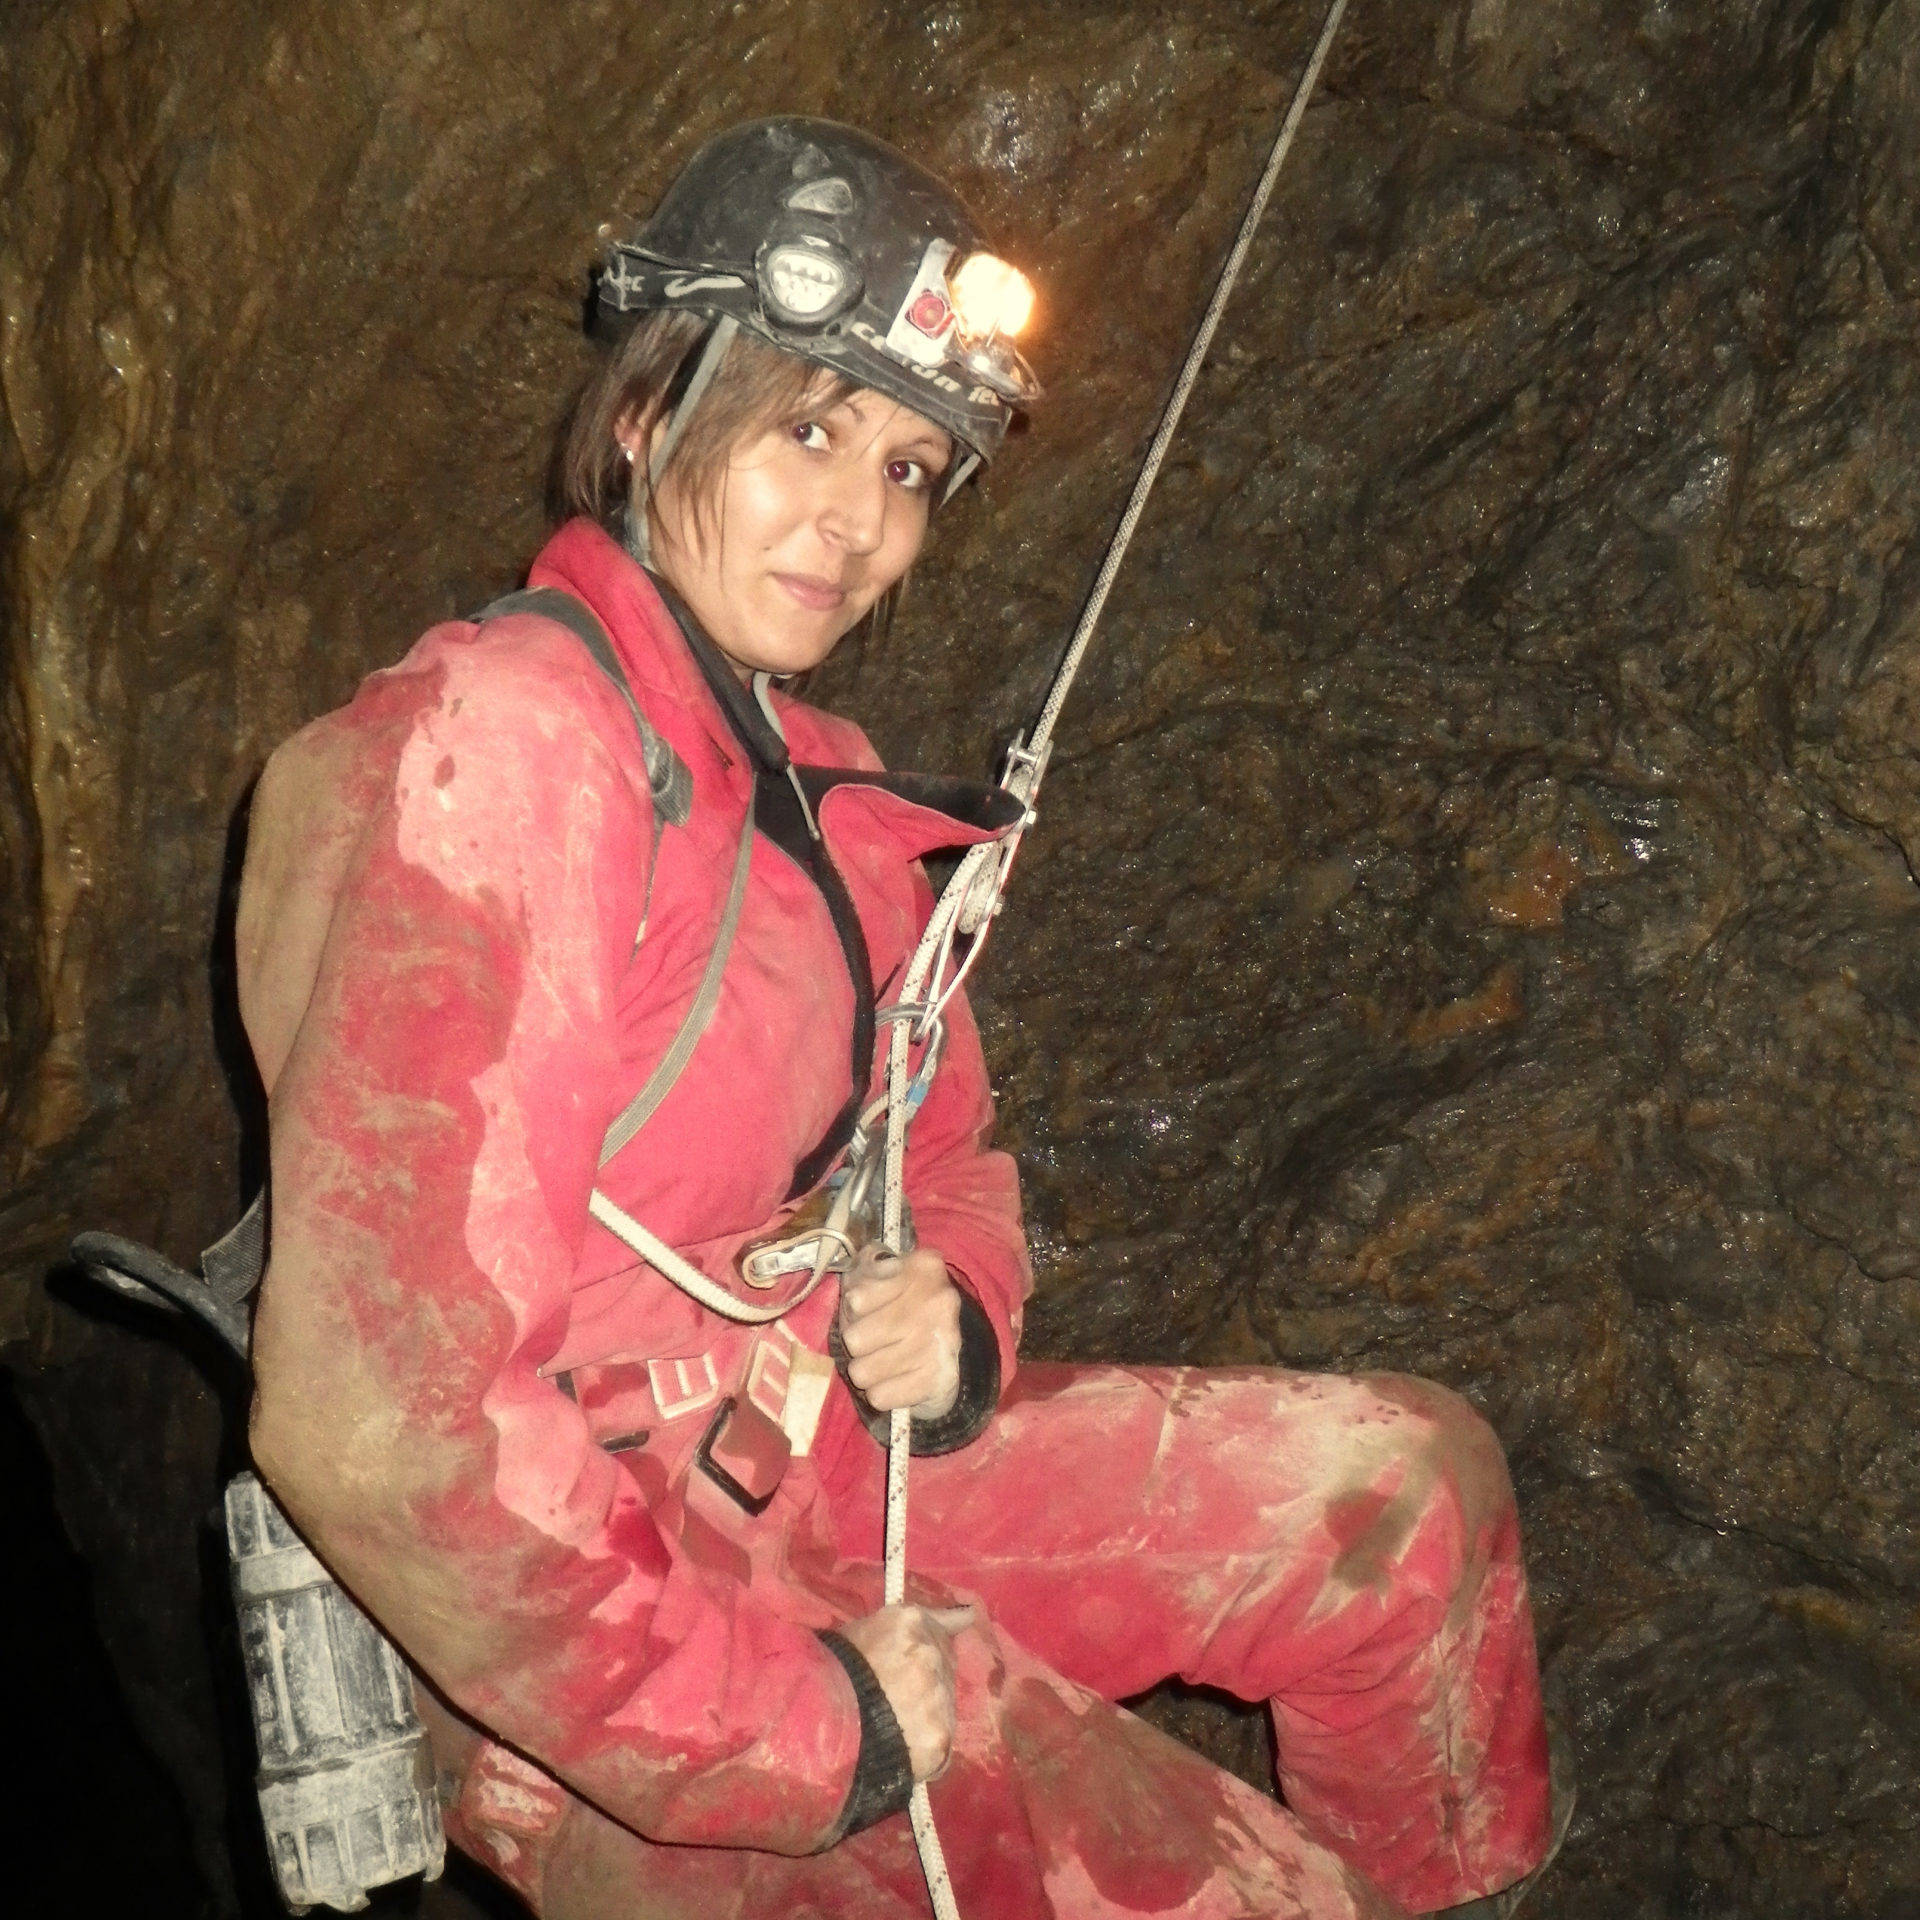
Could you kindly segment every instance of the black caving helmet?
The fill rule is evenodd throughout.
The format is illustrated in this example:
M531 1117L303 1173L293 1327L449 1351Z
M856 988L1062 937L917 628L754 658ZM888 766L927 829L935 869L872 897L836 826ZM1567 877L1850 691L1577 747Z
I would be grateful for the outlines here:
M665 310L700 313L717 323L668 437L674 440L736 327L898 400L951 433L965 451L949 474L947 493L998 449L1014 413L1037 399L1040 385L1012 343L1032 309L1032 290L1022 274L989 252L967 207L940 180L886 142L831 120L786 116L743 123L707 141L690 160L649 219L628 238L610 234L590 323L597 338L617 342L641 314Z

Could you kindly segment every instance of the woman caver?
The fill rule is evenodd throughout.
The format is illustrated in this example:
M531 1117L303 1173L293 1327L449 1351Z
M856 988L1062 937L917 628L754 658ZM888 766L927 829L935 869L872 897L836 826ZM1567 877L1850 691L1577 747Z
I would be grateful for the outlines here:
M875 1019L931 907L918 857L1004 832L1013 803L962 783L887 776L857 728L769 688L817 664L902 581L946 492L992 452L1033 382L1005 336L1021 292L948 190L890 147L827 121L745 125L709 143L600 279L596 321L612 352L578 410L563 470L569 508L517 599L481 622L448 622L275 753L259 785L239 923L243 1013L270 1096L274 1242L256 1328L255 1456L294 1519L419 1670L453 1837L548 1916L884 1916L928 1910L904 1802L926 1778L964 1916L1381 1915L1437 1911L1517 1886L1548 1848L1547 1756L1514 1507L1498 1444L1462 1400L1410 1378L1017 1364L1027 1266L1013 1163L987 1148L991 1099L963 1000L912 1135L906 1179L919 1250L859 1258L777 1321L745 1326L697 1303L588 1214L595 1188L742 1302L777 1305L806 1272L749 1285L742 1265L820 1190L874 1092ZM1111 1705L1173 1674L1272 1705L1284 1809ZM885 1414L915 1416L909 1606L880 1606ZM718 1003L665 1101L602 1165L603 1139L673 1043L719 946Z

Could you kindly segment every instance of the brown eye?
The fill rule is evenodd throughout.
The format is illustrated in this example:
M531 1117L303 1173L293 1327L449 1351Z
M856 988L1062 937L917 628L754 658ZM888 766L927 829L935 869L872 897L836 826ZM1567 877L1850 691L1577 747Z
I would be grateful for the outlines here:
M926 466L918 460L904 458L890 461L885 468L886 476L891 482L912 491L926 491L931 485L931 476Z
M792 436L796 443L810 450L824 451L828 449L829 437L826 430L820 423L809 419L795 423L791 430Z

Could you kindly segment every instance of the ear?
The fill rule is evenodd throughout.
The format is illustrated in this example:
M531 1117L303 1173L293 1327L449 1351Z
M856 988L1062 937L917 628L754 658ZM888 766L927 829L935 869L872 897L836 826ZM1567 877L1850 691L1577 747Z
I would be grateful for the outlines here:
M616 422L612 436L625 455L630 465L638 466L644 458L650 457L665 430L665 422L655 407L628 414Z

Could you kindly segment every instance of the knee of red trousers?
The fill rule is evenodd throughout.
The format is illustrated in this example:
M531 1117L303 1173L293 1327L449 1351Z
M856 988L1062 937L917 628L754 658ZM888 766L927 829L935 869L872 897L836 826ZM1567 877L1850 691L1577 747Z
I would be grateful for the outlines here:
M1434 1569L1447 1587L1476 1578L1490 1562L1519 1560L1518 1512L1503 1446L1485 1418L1463 1395L1431 1381L1404 1375L1364 1376L1373 1393L1399 1411L1399 1487L1384 1501L1382 1519L1390 1530L1405 1537L1425 1531L1440 1551Z
M1483 1417L1461 1396L1431 1382L1399 1376L1368 1376L1362 1384L1393 1412L1390 1454L1366 1501L1354 1501L1348 1520L1329 1516L1336 1551L1327 1576L1355 1639L1290 1702L1275 1698L1291 1799L1343 1841L1358 1864L1414 1912L1428 1912L1510 1884L1539 1860L1548 1828L1546 1747L1535 1649L1511 1479L1500 1443ZM1291 1704L1308 1709L1289 1728Z

